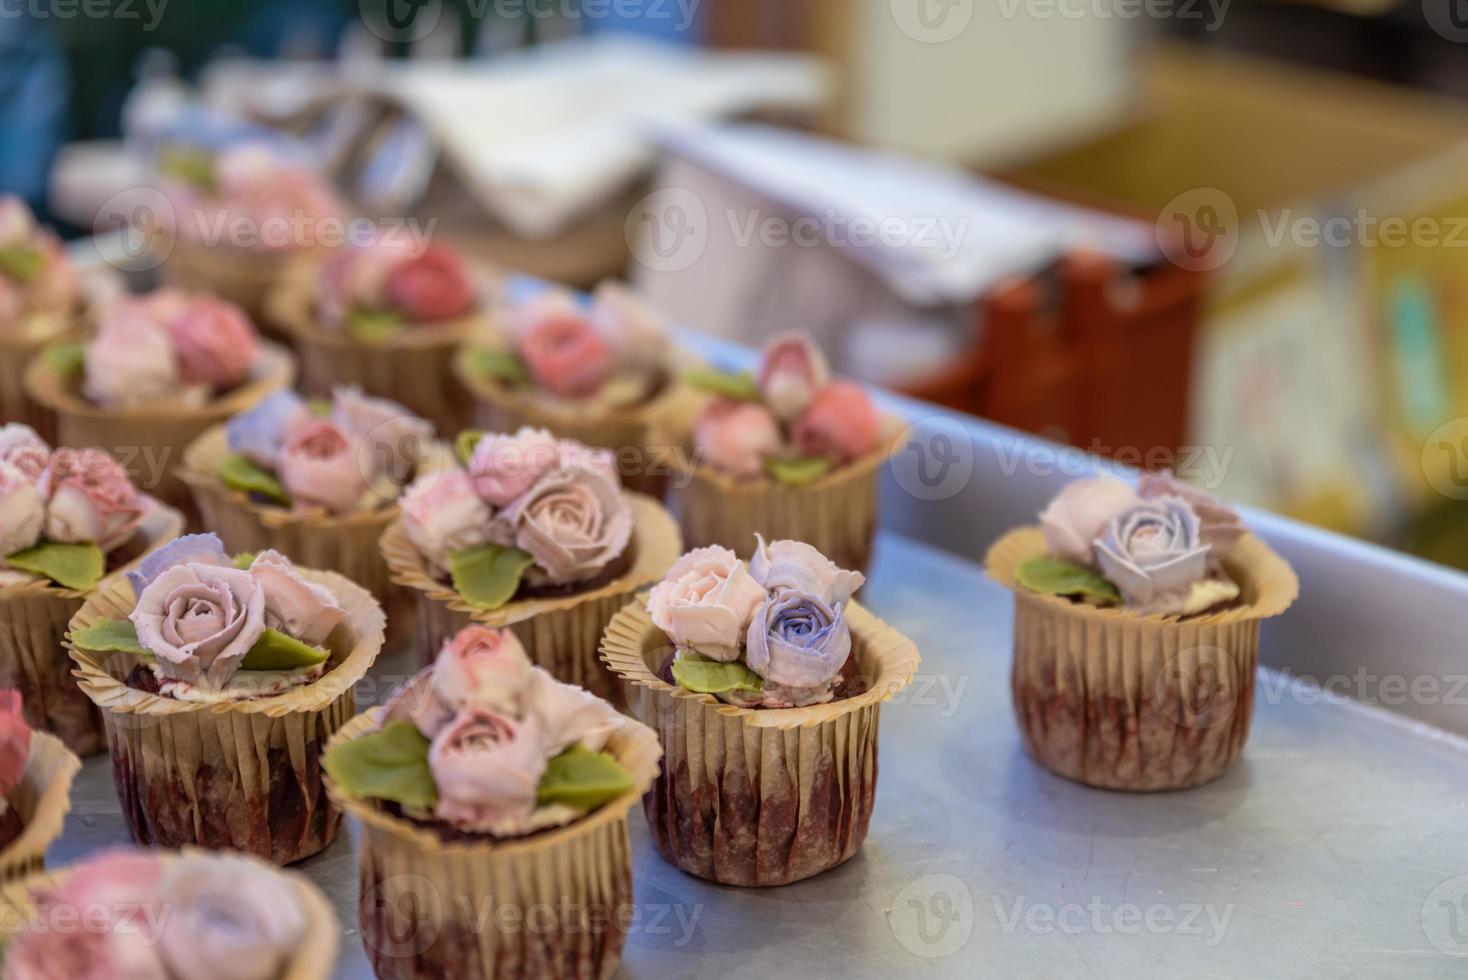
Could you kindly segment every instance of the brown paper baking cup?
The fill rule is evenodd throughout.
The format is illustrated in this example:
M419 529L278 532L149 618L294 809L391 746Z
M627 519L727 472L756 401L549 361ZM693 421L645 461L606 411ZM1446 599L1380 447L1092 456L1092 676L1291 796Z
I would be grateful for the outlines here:
M293 886L306 922L303 944L286 965L278 980L324 980L332 974L338 955L340 928L330 904L317 887L302 874L271 869L274 873L285 875ZM0 944L16 938L36 916L44 914L44 896L52 893L63 884L70 871L64 869L50 874L38 873L4 884L0 889ZM165 864L187 857L209 856L195 849L185 849L181 852L158 855ZM234 859L258 860L247 855L230 855Z
M187 486L174 471L182 461L185 448L208 429L251 407L271 392L292 386L296 372L295 358L288 350L270 343L263 343L260 363L251 380L200 408L150 406L125 409L104 409L87 400L80 391L81 377L60 375L42 358L33 359L26 372L26 388L32 398L57 414L59 445L104 448L132 468L160 474L157 487L143 487L173 506L187 511L193 506Z
M26 721L33 729L53 733L70 749L83 757L101 751L105 744L101 718L91 700L80 690L72 673L73 665L62 643L69 623L91 593L65 589L42 579L0 588L0 689L14 688L21 692ZM180 512L161 505L142 530L147 542L137 549L137 557L116 570L112 577L125 579L126 572L134 568L147 553L181 535L185 520ZM107 586L106 579L96 589Z
M588 980L611 977L618 963L633 905L628 813L656 778L661 750L653 731L631 721L612 736L607 748L633 776L634 787L593 813L565 826L514 841L444 841L436 833L389 814L371 802L347 797L327 781L336 803L359 822L360 919L365 949L380 980L489 980ZM379 728L381 708L350 721L332 742L354 739Z
M486 432L513 433L525 426L545 428L558 437L614 451L625 487L661 500L678 468L679 450L684 440L677 429L689 403L689 392L674 379L655 397L640 405L614 409L548 403L534 392L511 389L468 368L472 352L466 349L453 363L454 372L475 403L475 425Z
M414 591L418 595L420 653L425 663L433 661L444 642L471 623L512 628L532 661L563 682L577 684L618 706L623 706L621 687L597 658L598 642L608 622L637 591L659 580L683 552L682 542L675 521L661 505L642 494L623 491L634 516L632 567L614 580L575 596L518 600L492 611L470 605L450 586L436 580L399 521L392 524L382 538L381 547L394 582Z
M54 443L56 436L56 417L54 411L32 399L25 390L24 375L29 362L47 346L62 340L75 328L76 320L66 316L31 317L24 326L11 326L0 330L0 422L19 422L30 426L49 443Z
M664 682L657 674L672 647L664 633L653 625L641 596L616 614L600 645L603 661L622 679L632 714L656 731L665 753L661 776L642 802L649 826L663 858L685 872L717 883L745 886L782 885L808 878L841 864L857 853L866 836L876 792L879 706L912 681L920 659L915 644L853 601L845 607L852 638L852 653L869 685L864 694L826 704L794 709L745 709Z
M0 882L10 882L43 870L45 851L62 833L66 816L70 809L70 790L82 762L58 739L42 732L33 732L22 780L8 798L8 805L15 808L23 823L23 831L9 846L0 851Z
M179 476L189 486L204 526L219 534L230 553L254 553L273 548L305 567L334 571L368 590L382 605L387 615L387 646L391 648L411 634L416 607L415 595L392 582L378 543L384 531L398 517L396 505L336 517L320 510L298 513L288 508L256 504L247 494L227 487L217 475L229 452L225 426L212 427L186 448ZM442 457L451 453L449 447L439 445L433 450Z
M756 532L768 541L789 539L807 542L843 568L865 572L870 566L872 545L878 521L878 488L881 468L889 459L900 422L887 418L881 448L805 486L795 487L769 479L739 480L704 464L686 468L674 478L669 498L689 549L715 545L726 546L746 560L753 552Z
M1299 582L1289 565L1252 534L1241 538L1224 563L1242 591L1238 605L1206 616L1140 616L1117 607L1099 608L1029 591L1017 583L1016 570L1026 559L1048 553L1042 529L1033 526L1012 531L993 545L986 558L986 573L1016 594L1012 702L1027 749L1040 764L1066 778L1097 787L1141 791L1189 788L1219 777L1237 760L1247 738L1252 712L1260 620L1282 614L1298 596Z
M226 300L242 308L265 334L276 340L284 340L280 326L272 321L266 300L275 286L302 257L299 251L272 252L212 247L179 239L160 270L163 282L167 285L190 291L210 294Z
M322 784L320 754L329 737L355 714L355 689L383 647L384 613L366 590L335 573L301 569L302 577L327 587L346 609L346 616L327 640L330 670L317 682L273 697L212 705L183 702L128 687L124 680L136 662L132 656L80 650L67 638L82 689L102 711L119 799L134 840L141 845L239 850L285 865L315 854L333 841L340 830L340 812L331 803ZM72 634L103 619L125 619L136 605L132 587L123 579L92 596L69 624Z
M269 318L286 332L301 358L303 391L324 396L340 385L358 385L368 394L393 400L433 423L443 437L451 438L471 424L474 406L468 393L452 380L454 359L460 346L484 335L489 325L482 313L410 330L383 344L363 344L341 332L320 328L314 316L312 291L297 272L274 290L269 301Z

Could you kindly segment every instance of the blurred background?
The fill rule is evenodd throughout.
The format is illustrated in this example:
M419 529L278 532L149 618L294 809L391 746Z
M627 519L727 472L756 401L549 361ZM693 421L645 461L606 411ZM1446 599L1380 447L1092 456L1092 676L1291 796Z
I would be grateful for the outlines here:
M0 0L0 192L18 193L73 240L85 240L155 176L159 147L267 138L316 163L363 215L420 222L498 266L583 286L621 274L682 325L751 343L791 326L811 329L844 373L1141 466L1167 466L1225 496L1468 568L1468 7L1455 0Z

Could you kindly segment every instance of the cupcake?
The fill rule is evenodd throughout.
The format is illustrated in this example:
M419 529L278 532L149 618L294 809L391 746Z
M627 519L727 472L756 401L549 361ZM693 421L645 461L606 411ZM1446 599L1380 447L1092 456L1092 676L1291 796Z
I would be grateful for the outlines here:
M330 844L339 832L340 814L321 786L320 754L329 737L355 714L354 687L374 661L383 643L384 613L365 590L335 573L298 570L282 555L269 551L231 561L216 535L189 535L147 556L137 569L95 594L72 620L68 640L83 690L103 712L119 800L135 842L172 848L187 845L244 851L283 865L308 857Z
M56 735L69 749L84 756L100 750L105 742L100 717L89 699L79 690L61 643L68 623L106 576L132 569L147 552L174 539L183 531L183 515L136 489L123 466L101 450L50 449L30 428L14 423L0 427L0 622L0 686L20 690L28 724Z
M382 532L398 515L397 501L404 487L416 477L453 463L449 450L434 440L434 427L396 403L364 395L356 388L337 388L329 404L309 404L291 390L279 390L222 425L209 429L187 448L180 476L190 487L204 524L219 534L228 550L239 552L279 551L310 567L335 571L369 590L388 611L389 628L410 627L416 604L410 593L392 584L378 545Z
M282 872L250 857L187 852L179 854L115 848L55 874L37 874L0 888L0 941L5 944L5 977L17 980L68 977L116 980L196 980L323 980L332 973L337 955L339 929L326 898L302 875Z
M1243 748L1251 721L1260 620L1283 613L1298 595L1298 580L1288 564L1246 530L1238 515L1223 502L1164 473L1144 474L1137 489L1112 477L1095 477L1067 485L1040 516L1040 526L1015 529L993 545L985 561L988 575L1016 593L1012 693L1016 717L1028 751L1041 765L1069 779L1102 788L1143 791L1187 788L1218 778L1235 762Z
M855 856L865 838L875 798L879 704L909 684L920 660L914 644L850 599L864 576L839 568L809 544L787 540L759 542L748 565L727 548L711 546L688 552L647 596L626 606L612 621L602 642L602 658L626 685L632 712L657 732L664 751L663 771L643 802L649 827L663 857L685 872L717 883L746 886L783 885L819 874Z
M372 244L333 253L328 258L300 263L271 294L268 318L286 331L302 359L303 389L317 395L341 385L358 385L370 395L392 399L433 422L441 431L456 432L472 423L472 404L466 391L449 381L453 359L460 346L482 337L487 330L482 287L459 252L439 243L422 244L385 236Z
M83 299L81 277L55 233L38 225L26 204L17 197L0 194L0 420L23 422L53 438L55 417L27 397L24 386L24 368L46 346L76 328Z
M896 423L881 419L866 392L854 383L830 379L825 359L808 337L797 333L773 338L764 349L757 377L703 371L687 376L688 382L715 395L697 417L693 434L693 461L674 482L670 500L689 546L721 545L738 549L745 558L756 533L772 539L800 538L846 568L867 569L876 525L879 469L889 455Z
M498 317L501 335L498 344L466 348L455 363L456 374L475 400L477 422L485 431L511 432L526 426L546 428L561 437L614 451L619 472L628 487L661 500L674 466L675 423L683 401L673 362L673 351L665 324L619 284L607 282L584 304L570 293L552 289L513 304Z
M328 183L307 165L291 160L260 143L246 143L216 151L201 147L174 145L163 148L159 161L161 184L171 206L173 244L161 271L166 283L186 290L214 294L246 310L255 321L271 331L266 301L272 288L283 279L288 269L302 258L340 244L345 237L345 207Z
M388 980L440 978L606 978L617 968L633 894L627 813L655 778L660 750L654 733L578 687L560 682L531 662L513 633L475 625L451 637L432 666L421 672L383 707L351 721L331 742L324 760L330 792L360 822L360 920L364 942L378 977Z
M548 431L525 428L512 435L467 433L457 441L458 465L419 478L402 497L399 517L384 534L381 544L393 581L418 595L421 651L428 658L469 622L513 629L535 663L565 682L580 684L599 697L613 698L620 689L596 658L597 641L609 620L638 590L656 580L674 561L682 546L672 517L654 499L622 489L609 452L554 438Z
M175 507L189 506L187 486L173 473L187 445L212 426L249 407L269 393L290 386L295 376L295 360L286 350L258 340L252 323L237 306L211 296L165 289L115 302L99 314L96 337L76 348L74 359L43 356L33 360L26 373L26 386L33 399L57 413L59 440L66 445L96 445L135 453L141 465L157 470L156 495Z
M81 761L53 736L33 732L24 719L19 691L0 691L0 881L10 881L42 870L46 850L62 833L65 817L70 808L70 789Z

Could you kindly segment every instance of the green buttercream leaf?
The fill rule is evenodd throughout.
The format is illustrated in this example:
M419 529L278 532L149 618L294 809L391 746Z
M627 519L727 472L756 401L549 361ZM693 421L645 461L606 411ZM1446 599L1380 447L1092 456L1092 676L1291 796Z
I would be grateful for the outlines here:
M481 377L513 385L523 385L531 379L528 370L522 359L510 352L493 348L474 348L465 355L465 362L470 372Z
M65 544L50 542L43 542L35 546L8 556L6 560L13 568L45 577L66 588L81 591L89 590L101 580L105 571L105 556L101 549L92 543Z
M252 552L242 552L234 556L233 561L234 567L243 570L248 570L255 560L256 554Z
M430 742L412 723L394 720L379 731L333 745L323 756L323 766L334 781L345 793L360 799L379 799L415 808L427 809L436 805L438 793L428 761Z
M1087 596L1113 603L1120 602L1120 595L1115 585L1096 572L1083 566L1046 556L1039 556L1027 560L1018 567L1016 577L1021 585L1034 592L1069 596Z
M804 486L819 479L831 471L835 463L829 456L791 458L771 457L765 458L765 469L767 474L779 482L793 486Z
M480 430L471 429L460 432L455 441L455 453L460 462L467 467L479 442L483 439L485 433Z
M0 246L0 274L18 284L27 285L33 282L40 274L44 266L44 259L40 252L22 245Z
M741 662L725 663L684 655L674 660L672 664L672 676L679 686L696 693L718 694L732 692L744 692L757 693L762 691L762 679Z
M721 371L710 368L699 368L685 372L682 377L684 382L694 388L724 397L742 401L759 402L764 399L755 379L751 374L743 372L734 373Z
M72 631L71 638L77 648L93 652L122 652L129 653L144 659L152 659L153 655L142 646L133 623L127 619L104 619L85 629Z
M372 345L387 343L405 331L409 325L400 314L390 311L376 311L355 309L347 314L344 325L346 334L360 343Z
M291 500L279 480L272 474L256 465L241 455L231 454L222 461L219 468L220 479L230 488L249 494L257 494L275 503L288 506Z
M252 646L240 663L240 670L283 671L311 667L326 662L331 654L325 649L308 645L274 628L267 628Z
M537 788L537 806L563 804L587 811L594 810L633 788L633 777L610 753L592 751L580 745L574 745L550 760Z
M41 356L48 367L57 374L65 377L79 373L85 368L86 346L81 343L62 343L52 345L44 349Z
M454 587L465 600L481 608L496 609L508 602L517 592L524 572L533 562L533 556L522 550L492 544L463 549L449 555L450 570Z
M210 152L200 148L188 146L173 146L165 149L160 153L159 169L162 174L198 188L211 193L215 187L214 157Z

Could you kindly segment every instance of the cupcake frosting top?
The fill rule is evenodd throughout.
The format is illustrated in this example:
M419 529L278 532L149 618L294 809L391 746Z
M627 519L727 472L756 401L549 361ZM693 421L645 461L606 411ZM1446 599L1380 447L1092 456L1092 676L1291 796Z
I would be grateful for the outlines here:
M5 799L20 785L27 763L32 732L24 718L21 694L15 690L0 691L0 814L6 807Z
M422 243L403 236L385 235L375 241L335 253L320 266L315 283L315 307L318 321L328 329L339 330L365 342L382 342L416 326L426 326L466 316L479 307L479 288L467 263L457 250L439 243Z
M851 652L851 637L845 614L846 605L865 580L861 573L841 569L810 545L790 540L768 542L758 537L758 546L748 565L727 548L712 545L685 554L649 594L648 609L654 625L665 632L677 651L671 670L678 685L739 705L755 707L787 707L829 702Z
M254 325L238 306L209 295L187 293L173 289L160 289L145 295L122 298L106 307L99 316L96 335L83 349L84 392L93 402L107 409L153 404L199 407L215 396L248 381L262 353Z
M67 312L77 304L81 296L80 276L57 236L51 231L37 224L31 211L24 201L12 195L0 195L0 331L10 327L31 316Z

